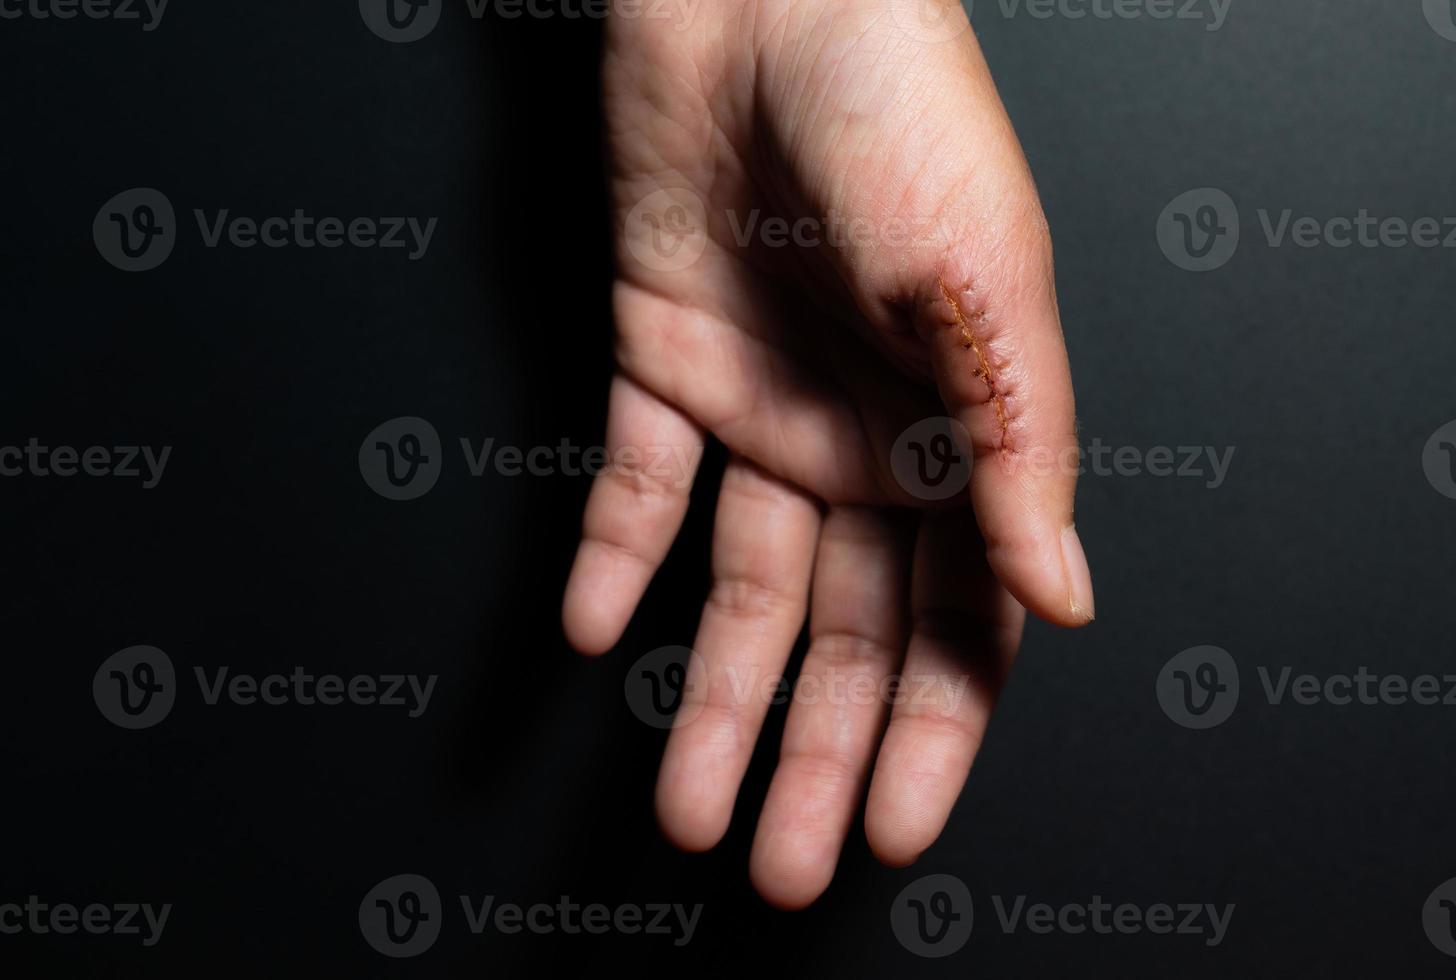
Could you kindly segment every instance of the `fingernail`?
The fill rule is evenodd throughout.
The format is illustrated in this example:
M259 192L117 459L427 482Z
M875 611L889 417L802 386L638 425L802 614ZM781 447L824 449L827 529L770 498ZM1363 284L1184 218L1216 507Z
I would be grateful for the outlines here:
M1073 617L1090 621L1095 618L1095 607L1090 570L1083 547L1074 526L1070 525L1062 531L1061 542L1063 561L1069 589L1069 604Z

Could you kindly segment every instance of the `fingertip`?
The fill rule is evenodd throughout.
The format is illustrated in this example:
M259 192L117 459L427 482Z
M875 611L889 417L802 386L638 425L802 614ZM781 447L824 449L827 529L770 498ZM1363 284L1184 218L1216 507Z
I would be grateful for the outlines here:
M659 828L665 839L674 847L681 851L692 854L703 853L713 849L726 834L727 825L703 820L700 815L689 815L674 807L665 804L660 796L656 808Z
M769 854L756 846L748 863L748 880L753 881L754 889L764 901L782 912L801 912L814 904L827 888L833 873L827 875L819 868L806 862L786 861L781 849Z
M825 853L823 843L814 839L813 835L793 830L769 830L765 824L774 818L767 807L761 819L750 857L750 879L759 895L771 906L784 911L799 911L814 903L830 886L838 856L838 848L833 848L831 853Z
M1086 625L1095 619L1095 604L1090 569L1082 543L1074 525L1068 525L1062 532L1060 541L1064 568L1068 584L1070 617L1076 626Z
M731 816L731 806L724 812L720 802L693 781L684 781L669 773L666 762L659 778L655 799L655 808L658 825L663 835L672 846L687 853L703 853L715 847L726 834Z
M996 534L986 529L983 521L983 534L988 541L987 562L999 581L1023 607L1042 620L1061 627L1074 628L1085 626L1096 617L1090 570L1079 537L1071 524L1059 531L1051 530L1034 532L1029 535Z
M815 880L799 881L755 870L751 867L750 878L756 891L765 903L780 911L799 912L814 904L827 889L828 883Z
M600 592L589 588L589 581L577 568L569 579L562 605L562 621L564 634L570 646L579 653L589 656L600 656L615 646L625 628L625 623L615 609L604 602Z
M580 620L567 614L563 618L563 628L569 646L579 654L589 657L599 657L605 654L615 646L615 641L608 638L604 632L595 631L592 627L582 625Z
M868 846L875 859L889 868L904 868L916 863L928 845L922 838L923 834L916 819L907 819L903 808L907 800L894 798L896 789L883 785L871 787L871 795L866 807L865 818L865 831Z
M881 833L877 833L867 827L867 836L871 853L881 864L894 869L906 868L916 863L923 852L922 848L911 846L906 842L889 839Z

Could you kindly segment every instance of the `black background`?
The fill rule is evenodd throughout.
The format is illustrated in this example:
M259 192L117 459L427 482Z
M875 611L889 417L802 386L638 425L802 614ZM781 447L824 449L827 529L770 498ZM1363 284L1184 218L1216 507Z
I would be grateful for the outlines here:
M0 936L0 974L15 975L523 975L554 967L854 976L1434 976L1452 966L1422 931L1421 904L1456 868L1450 824L1452 707L1271 705L1258 694L1254 665L1314 672L1445 673L1456 626L1450 572L1455 507L1422 476L1421 447L1456 412L1453 256L1448 250L1268 247L1254 214L1456 216L1452 167L1456 47L1428 28L1419 3L1236 2L1217 33L1197 22L1008 17L986 0L974 12L978 33L1038 179L1056 240L1061 304L1086 444L1236 447L1227 482L1087 475L1077 517L1097 584L1098 623L1077 634L1034 625L950 828L915 868L892 872L873 863L857 829L829 894L799 915L768 910L747 884L747 851L783 717L775 711L725 843L708 856L677 855L656 835L650 797L663 735L634 718L621 692L628 665L648 649L691 641L705 580L712 479L701 480L684 535L616 653L590 662L567 651L557 613L588 484L584 478L472 477L455 454L432 492L410 503L384 501L359 478L359 441L386 418L426 417L451 451L461 437L513 445L600 444L609 367L609 233L599 163L598 22L471 17L454 2L428 39L394 46L367 31L353 2L175 3L154 33L114 21L0 20L4 200L0 444L174 446L164 480L3 478L0 728L6 755L0 900L173 902L163 941L149 950L122 936ZM139 643L163 648L189 680L193 666L255 672L438 673L434 701L419 720L383 708L207 707L193 693L157 728L128 733L105 721L90 698L91 676L109 653ZM423 957L391 962L365 945L355 919L361 897L383 877L424 873L446 896L495 894L503 902L703 903L700 929L686 948L652 936L470 935L455 915ZM438 232L421 262L394 251L203 248L190 213L226 207L239 215L439 216ZM989 895L1053 902L1234 902L1229 936L1213 950L1196 937L1002 934ZM1153 224L1169 199L1200 186L1220 186L1241 205L1244 242L1228 266L1203 276L1179 271L1159 252ZM102 201L136 185L163 189L185 225L175 252L159 270L127 275L97 256L90 225ZM1228 724L1200 733L1170 723L1152 693L1163 662L1200 643L1225 647L1242 666L1246 694ZM958 955L935 962L910 955L890 932L889 905L903 886L934 871L958 875L977 899L977 931Z

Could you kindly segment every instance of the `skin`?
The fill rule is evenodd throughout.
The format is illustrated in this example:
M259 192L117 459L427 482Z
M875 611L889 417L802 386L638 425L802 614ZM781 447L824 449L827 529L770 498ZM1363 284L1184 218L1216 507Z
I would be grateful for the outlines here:
M695 463L709 434L731 450L717 505L712 576L681 705L660 771L656 806L665 836L688 851L708 850L722 838L769 703L762 682L780 676L807 617L810 644L786 722L780 760L758 823L749 872L763 898L784 909L807 906L827 888L862 800L868 845L887 865L909 865L938 837L963 786L1019 643L1026 610L1062 627L1084 626L1094 615L1090 574L1071 522L1076 475L1075 406L1055 297L1050 238L1029 170L961 7L945 0L702 0L690 19L610 18L604 64L609 173L619 235L615 304L618 370L610 391L607 449L672 447L687 464L648 471L610 467L593 484L563 609L567 639L588 655L613 648L682 524ZM916 420L946 414L963 424L974 465L968 494L946 507L916 499L892 476L889 450ZM794 244L745 230L752 215L827 222ZM904 677L901 698L875 695L892 675ZM677 228L684 251L663 247L665 225Z

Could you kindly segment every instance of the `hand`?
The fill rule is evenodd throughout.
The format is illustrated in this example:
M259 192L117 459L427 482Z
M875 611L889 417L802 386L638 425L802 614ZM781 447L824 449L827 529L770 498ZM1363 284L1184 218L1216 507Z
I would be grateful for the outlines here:
M666 836L689 851L711 848L724 833L767 708L762 681L781 675L807 612L811 641L798 683L820 693L792 700L778 768L760 817L750 867L757 889L774 905L804 907L827 888L874 761L865 816L869 846L887 864L910 864L937 838L963 785L1030 611L1058 625L1081 626L1094 615L1090 575L1072 521L1077 463L1073 396L1055 297L1049 236L1029 171L961 8L952 0L702 0L691 23L616 18L608 25L604 82L611 188L620 231L615 292L618 370L610 395L607 448L672 449L688 464L667 472L606 470L593 485L563 610L567 638L584 653L612 648L679 529L706 432L732 451L719 495L712 555L713 576L678 717L660 772L656 806ZM947 414L962 426L975 464L962 506L928 509L894 477L890 448L909 424ZM897 674L903 678L898 698L861 696ZM800 234L786 247L769 218L786 219Z

